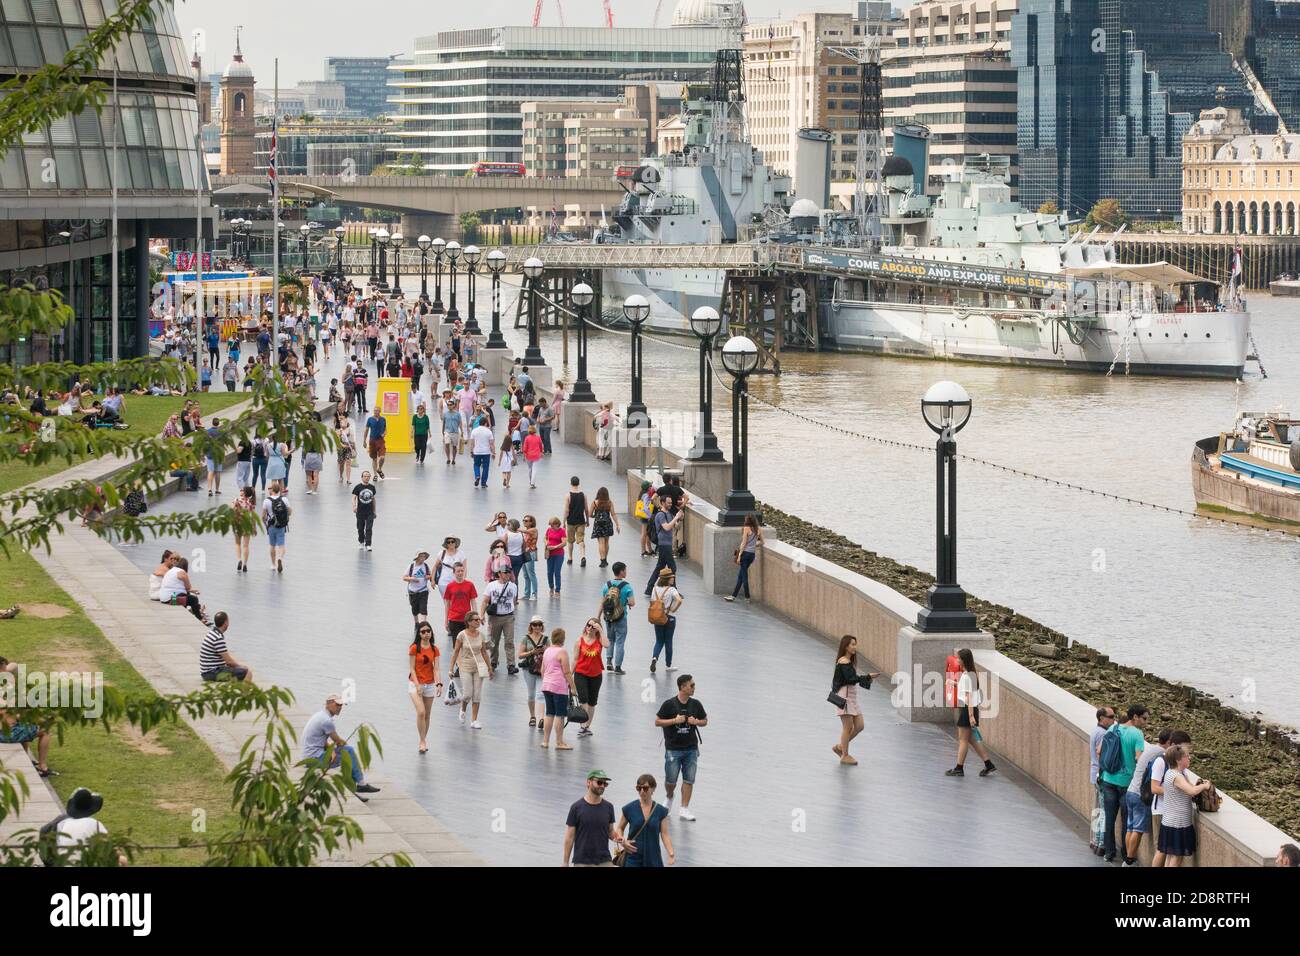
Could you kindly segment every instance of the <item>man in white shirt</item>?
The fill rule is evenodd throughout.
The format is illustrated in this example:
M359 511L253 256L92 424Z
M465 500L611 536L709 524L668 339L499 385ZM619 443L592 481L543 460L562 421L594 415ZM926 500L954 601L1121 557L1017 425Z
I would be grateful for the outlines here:
M488 635L491 646L491 662L494 672L499 664L499 648L501 637L505 637L508 670L508 674L513 675L517 673L514 633L515 608L519 589L512 578L512 570L508 567L500 567L497 572L497 579L488 586L483 597L480 612L488 623Z
M103 807L103 797L83 787L74 791L66 804L66 814L52 826L62 861L67 865L76 866L81 862L82 847L98 835L107 835L107 828L93 816ZM126 866L128 861L125 855L120 850L117 854L118 866Z
M486 488L494 449L494 438L492 430L486 425L485 421L480 421L479 425L474 428L470 435L471 451L474 466L475 486Z

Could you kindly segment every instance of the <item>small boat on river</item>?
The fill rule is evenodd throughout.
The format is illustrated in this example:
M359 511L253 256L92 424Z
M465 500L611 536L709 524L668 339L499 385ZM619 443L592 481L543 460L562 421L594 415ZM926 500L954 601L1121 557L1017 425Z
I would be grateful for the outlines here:
M1195 496L1199 509L1226 513L1264 523L1300 526L1300 420L1282 412L1241 412L1232 431L1197 441L1193 452L1192 475Z

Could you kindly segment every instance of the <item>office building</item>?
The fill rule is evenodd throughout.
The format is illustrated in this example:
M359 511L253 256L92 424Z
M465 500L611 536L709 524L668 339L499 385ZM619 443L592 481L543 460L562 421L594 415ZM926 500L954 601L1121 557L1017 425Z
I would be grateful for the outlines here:
M1013 196L1018 193L1016 72L1010 61L1011 21L1017 7L1016 0L922 0L902 12L902 22L894 31L894 47L884 52L883 72L886 144L892 148L892 127L897 123L919 123L931 129L927 193L937 196L944 180L959 174L967 157L986 153L1010 157L1010 179Z
M121 357L148 355L150 238L194 237L196 192L208 184L196 152L199 114L189 56L170 3L158 2L154 20L128 36L118 47L119 89L117 105L110 100L101 114L91 110L57 119L48 128L27 134L0 158L0 285L60 290L68 299L76 316L73 325L60 336L38 335L0 349L0 362L20 364L64 359L81 363L111 359L115 317ZM4 3L0 33L0 73L15 74L62 62L71 42L104 22L104 7L98 0L74 0L57 4ZM112 316L111 191L115 180L118 187L118 315ZM111 62L85 76L111 86ZM214 212L204 200L202 219L210 237ZM115 131L119 146L114 164L111 145Z
M824 128L832 133L831 181L845 183L855 181L860 97L859 67L854 54L862 48L864 35L881 34L886 48L893 43L892 30L901 20L888 3L858 2L858 14L817 12L801 14L790 19L752 22L746 26L744 41L744 70L747 126L755 146L761 150L768 165L788 175L796 175L798 130L808 127Z
M738 47L740 3L735 0L681 0L674 11L673 26L662 28L529 27L513 26L447 31L417 38L412 63L390 67L390 107L399 126L392 154L419 156L426 173L462 175L480 161L523 162L521 105L526 102L622 99L628 85L647 83L679 85L707 81L717 49Z
M1210 27L1222 35L1225 50L1252 71L1285 126L1292 131L1300 131L1300 3L1295 0L1209 0Z
M303 95L305 113L316 116L335 117L346 113L346 93L343 85L332 81L300 81L296 90Z
M1300 134L1252 134L1240 110L1218 107L1202 112L1183 140L1183 171L1182 194L1184 232L1204 234L1300 235Z
M281 176L325 175L368 175L388 161L387 150L393 131L392 125L381 121L363 120L322 120L282 119L278 125L278 169ZM263 120L257 127L254 137L253 167L255 172L262 173L268 170L272 129L269 120Z
M352 57L332 56L325 59L324 68L324 79L341 85L344 89L346 109L362 117L375 118L386 116L389 112L388 96L389 92L390 66L411 62L394 56L372 57Z
M637 165L647 140L648 120L638 116L621 101L594 102L588 101L545 101L522 103L523 161L529 175L541 177L612 177L617 166Z

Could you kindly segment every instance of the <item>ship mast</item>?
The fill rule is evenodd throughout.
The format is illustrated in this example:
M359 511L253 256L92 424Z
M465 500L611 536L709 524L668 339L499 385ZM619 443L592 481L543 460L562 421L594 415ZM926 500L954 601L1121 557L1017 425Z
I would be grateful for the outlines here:
M848 47L819 43L828 53L849 59L857 64L860 82L854 211L861 240L870 249L879 249L882 235L881 217L884 198L883 175L884 158L883 147L883 115L881 67L881 35L867 29L860 46Z

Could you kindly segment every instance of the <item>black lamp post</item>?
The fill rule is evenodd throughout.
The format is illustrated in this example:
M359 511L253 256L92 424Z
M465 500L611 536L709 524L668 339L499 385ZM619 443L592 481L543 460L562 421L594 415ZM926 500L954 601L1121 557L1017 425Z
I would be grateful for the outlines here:
M464 330L467 335L477 336L482 334L476 318L476 280L477 264L481 257L481 250L476 245L469 245L464 248L463 252L468 278L468 288L469 298L468 318Z
M642 394L643 388L642 374L643 370L641 330L650 313L650 306L646 297L637 294L625 298L623 307L624 315L632 326L631 345L631 372L632 392L631 401L627 407L625 422L628 429L645 428L651 424Z
M533 367L546 365L540 350L539 337L539 322L537 298L537 284L544 271L544 263L536 257L529 257L522 266L527 282L527 293L529 297L528 310L528 344L521 363Z
M457 262L461 253L461 246L454 240L446 244L445 253L449 262L448 280L449 284L449 307L446 314L446 321L451 322L459 320L460 316L457 308L456 299L457 292L456 287Z
M428 288L428 254L433 241L426 235L421 235L417 240L416 244L420 251L421 261L421 289L420 300L429 303Z
M379 278L378 287L380 291L387 293L389 289L388 280L388 249L390 234L386 228L380 227L376 235L379 259Z
M336 241L336 269L339 279L343 278L344 273L343 258L343 247L346 230L341 224L333 230Z
M922 413L927 425L939 436L936 446L936 582L927 593L926 607L918 613L916 629L926 633L971 632L978 630L975 615L967 609L966 594L956 581L956 447L955 434L968 424L972 409L972 402L967 392L957 383L945 381L931 386L921 401Z
M506 349L506 343L500 329L500 276L506 265L506 256L500 249L494 249L488 253L486 260L488 268L491 274L492 310L492 330L488 337L485 348L490 349Z
M372 227L368 232L370 243L370 265L369 284L376 287L378 283L378 264L377 241L378 228Z
M442 258L447 243L442 238L434 238L430 245L435 257L435 287L434 298L431 309L432 313L439 316L443 316L445 311L441 296Z
M747 487L748 417L747 378L758 368L759 356L757 346L746 336L734 336L725 343L722 350L722 364L733 377L732 404L732 486L726 496L723 510L719 514L719 523L725 526L741 526L747 516L756 513L756 500Z
M717 310L706 305L696 309L690 320L691 329L700 341L700 396L701 430L691 450L687 456L689 460L704 462L721 462L724 458L712 429L712 369L709 361L715 337L721 331L722 321Z
M393 257L394 281L392 289L392 295L400 297L403 293L400 285L401 251L405 241L403 234L400 232L396 232L391 236L389 241L393 252Z
M597 402L588 379L587 360L587 311L594 298L594 292L590 285L584 282L572 287L571 300L576 308L577 318L577 377L568 400L575 402Z

